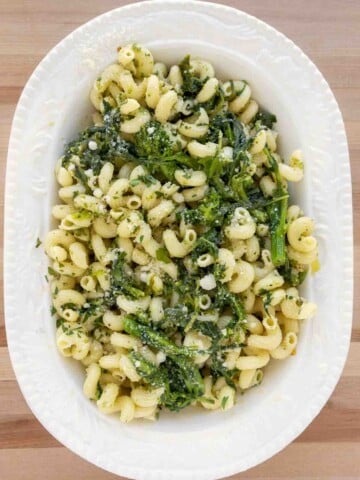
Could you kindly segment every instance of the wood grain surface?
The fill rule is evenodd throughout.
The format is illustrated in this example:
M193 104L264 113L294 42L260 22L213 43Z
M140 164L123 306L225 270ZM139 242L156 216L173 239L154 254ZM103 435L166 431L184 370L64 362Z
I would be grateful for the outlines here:
M353 184L355 248L355 289L354 318L351 348L346 366L337 388L321 413L300 437L278 455L245 473L236 475L230 479L360 479L360 302L359 298L360 240L360 0L219 0L225 4L235 6L267 22L294 40L316 64L330 84L340 105L345 121L350 150ZM0 0L0 199L2 209L7 147L11 123L15 107L23 87L36 65L51 48L75 28L97 15L124 4L133 2L118 0ZM65 480L74 478L78 480L114 480L119 477L105 472L84 461L59 444L37 421L27 406L15 380L8 356L3 314L3 302L0 300L0 480ZM3 226L1 225L1 240L3 237Z

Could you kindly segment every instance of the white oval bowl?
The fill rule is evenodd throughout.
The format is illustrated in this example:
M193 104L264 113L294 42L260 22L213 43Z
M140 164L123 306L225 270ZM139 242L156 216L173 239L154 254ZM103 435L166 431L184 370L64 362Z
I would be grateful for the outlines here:
M7 338L13 366L21 389L32 411L48 431L71 450L94 464L111 472L137 479L156 480L211 480L245 470L267 459L286 446L309 425L328 399L340 376L349 347L352 313L352 224L351 181L346 137L342 118L330 88L316 67L290 40L258 19L228 7L196 1L155 0L119 8L94 19L76 30L57 45L38 66L27 83L17 107L12 127L7 164L5 236L5 293ZM50 210L55 201L57 189L53 174L54 166L66 143L88 122L91 108L88 98L90 86L101 70L115 58L117 46L134 41L144 44L152 50L158 60L175 63L188 53L204 57L213 63L222 78L245 78L250 82L254 96L264 107L277 115L281 150L286 157L295 148L303 149L306 168L305 180L293 189L294 198L316 221L320 250L321 271L308 279L303 289L305 296L317 302L319 307L317 317L303 325L296 356L284 362L274 362L267 370L262 385L239 398L235 408L227 412L202 412L190 409L179 414L162 413L158 422L122 425L117 418L103 415L82 394L83 373L78 365L58 355L54 341L55 325L50 316L50 298L46 281L47 261L42 249L34 249L37 237L43 238L51 226Z

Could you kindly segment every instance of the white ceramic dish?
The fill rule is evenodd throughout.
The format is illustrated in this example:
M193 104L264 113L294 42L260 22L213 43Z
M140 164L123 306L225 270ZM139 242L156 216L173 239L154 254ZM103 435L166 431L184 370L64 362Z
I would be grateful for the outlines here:
M268 25L242 12L218 5L191 1L156 0L131 5L107 13L82 26L57 45L38 66L25 87L15 114L9 148L6 189L5 252L5 284L6 324L10 353L20 387L31 409L48 431L70 449L89 461L109 471L136 479L173 480L210 480L242 471L267 459L283 448L305 429L327 401L340 376L349 346L352 309L352 215L350 171L346 138L340 112L328 85L314 65L293 43ZM186 53L203 56L212 62L223 77L248 79L259 102L278 116L282 152L286 155L294 148L302 148L306 161L306 178L302 185L294 190L295 198L317 222L317 235L320 245L321 271L306 282L305 295L319 304L318 316L303 326L297 356L269 368L262 385L240 398L235 409L225 413L183 412L179 414L163 414L158 423L122 425L117 418L103 416L82 394L82 371L59 356L54 343L54 323L50 316L50 301L45 278L47 261L41 249L35 249L36 237L43 238L50 226L50 210L55 198L54 165L64 146L84 125L91 109L88 99L90 85L102 69L114 59L116 46L133 41L146 44L160 60L177 61Z

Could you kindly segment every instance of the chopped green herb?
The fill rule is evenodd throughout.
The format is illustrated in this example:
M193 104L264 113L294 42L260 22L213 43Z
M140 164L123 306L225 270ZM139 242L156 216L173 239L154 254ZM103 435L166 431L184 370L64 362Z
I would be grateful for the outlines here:
M59 276L59 275L53 268L49 266L48 269L48 274L56 278L60 277Z
M166 249L163 246L156 251L156 259L165 263L171 263L171 260Z

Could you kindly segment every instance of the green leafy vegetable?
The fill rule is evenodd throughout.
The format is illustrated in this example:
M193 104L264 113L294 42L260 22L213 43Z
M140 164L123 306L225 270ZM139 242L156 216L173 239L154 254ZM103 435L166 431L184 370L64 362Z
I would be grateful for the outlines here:
M133 145L125 140L119 135L120 123L120 113L118 108L111 108L107 104L104 115L104 125L100 126L91 126L86 129L74 140L68 144L63 159L63 165L67 167L72 161L73 157L77 158L81 164L76 164L74 172L77 178L87 187L88 176L84 172L91 169L94 175L98 175L103 165L107 162L111 162L116 168L120 168L123 162L134 161L135 150ZM96 146L93 150L89 145Z
M143 297L145 293L132 277L126 270L126 253L122 251L118 251L115 258L112 263L110 276L111 280L112 295L115 296L119 295L121 293L136 299Z
M195 75L194 70L191 66L190 59L190 55L188 55L180 62L179 67L181 71L183 80L182 91L185 98L190 97L195 97L202 87L206 80L201 80Z
M194 246L191 256L195 260L203 254L208 253L215 258L218 256L218 250L221 243L222 237L220 230L216 229L217 228L212 228L198 238Z
M130 359L136 368L137 372L145 382L153 387L157 388L166 385L167 381L167 377L166 372L163 368L160 368L156 365L148 360L140 353L132 350L129 354Z
M225 378L226 383L233 388L236 388L234 381L234 377L237 372L236 370L228 370L224 365L224 357L216 351L211 357L211 364L210 369L214 379L221 377Z
M194 225L202 225L211 227L216 226L221 226L224 216L227 212L227 205L221 203L221 195L213 188L211 188L206 196L199 204L199 205L193 208L184 209L180 215L186 223Z
M258 133L269 132L277 120L274 114L261 109L245 125L243 111L234 114L232 101L240 95L245 100L249 90L246 81L217 82L211 98L198 95L212 74L212 67L186 56L180 64L181 79L176 86L159 67L159 96L171 91L174 101L165 122L160 122L157 108L147 108L149 98L123 88L122 74L133 75L139 92L147 84L141 82L153 71L151 54L137 45L133 45L134 57L126 67L111 66L111 75L121 72L119 83L115 77L100 78L97 83L101 104L97 124L87 128L68 144L61 161L73 179L73 198L85 191L101 206L101 217L87 208L77 208L80 202L69 202L61 192L72 218L82 226L71 231L74 241L81 243L86 261L77 263L69 277L57 273L51 266L48 270L49 279L56 280L52 286L52 296L56 304L61 288L69 288L84 296L83 304L69 303L52 308L57 327L66 334L88 339L91 350L88 358L103 348L105 354L112 353L113 330L121 331L140 341L125 352L139 376L136 383L146 389L162 388L159 406L178 411L191 404L210 402L225 410L229 407L230 396L221 396L216 389L225 381L233 389L238 388L240 371L231 367L231 354L247 346L250 328L246 320L258 275L247 290L237 293L236 277L242 274L242 261L251 262L256 273L262 262L266 265L265 250L270 249L272 262L285 281L285 287L301 285L310 267L298 263L287 256L287 215L289 195L286 182L279 172L280 156L270 151L268 134L263 146L255 140ZM273 293L263 290L255 296L255 311L270 314ZM54 267L63 272L74 251L66 242L60 243L59 257L66 257L64 263L54 261ZM176 257L172 257L166 235L170 228L184 248ZM104 258L100 258L91 234L101 232L104 221ZM126 122L137 117L150 119L136 131L124 133ZM277 184L270 196L261 181L266 174ZM244 235L246 216L240 213L245 208L252 217L251 233ZM70 309L76 312L76 323L61 318L62 310ZM210 377L213 384L220 379L213 392L205 394L204 379ZM233 272L222 263L226 250L234 267ZM172 214L162 218L160 210L171 203ZM126 381L121 387L121 395L128 394L133 385ZM95 397L102 400L102 381L96 385ZM140 208L133 213L131 200L136 194ZM124 191L115 192L119 178L124 179ZM198 116L206 110L208 120L201 125ZM184 172L185 183L175 173L179 168ZM183 129L184 123L193 123L194 129ZM138 68L143 61L142 73L148 70L146 75L139 74ZM193 231L194 242L190 243L189 228ZM101 170L109 162L114 168ZM250 349L243 349L242 354L251 355ZM311 266L312 271L319 267L315 261ZM129 231L124 233L123 225L129 225ZM114 325L109 326L112 311ZM63 221L58 228L67 228ZM42 243L37 238L36 249Z
M240 298L234 294L229 291L223 284L217 288L215 300L215 305L218 307L223 308L227 306L231 308L233 314L233 318L231 322L227 325L226 329L232 334L234 328L239 324L241 325L245 325L245 321L246 315L243 305Z
M270 169L273 173L275 178L277 188L276 189L276 194L280 196L280 199L271 204L267 207L267 211L270 222L271 254L273 263L277 267L283 265L286 260L286 253L285 238L287 225L286 224L286 217L288 205L288 195L283 185L282 179L279 172L278 163L268 149L264 148L269 161Z
M48 274L55 278L59 278L60 275L50 266L48 268Z
M188 324L191 319L191 309L184 303L179 303L173 307L169 307L164 310L164 319L162 323L162 328L169 330L175 331L178 329L184 330ZM187 301L184 299L182 299L182 302Z
M124 319L124 330L135 337L139 338L144 344L161 351L170 356L175 358L177 356L191 358L192 354L191 350L184 347L180 347L171 341L163 334L152 329L147 325L138 322L134 316L126 316Z
M258 122L262 125L266 127L271 129L273 126L273 124L277 122L277 119L275 115L269 112L263 111L265 110L260 110L256 115L253 121L254 123Z
M247 144L247 139L242 125L234 113L227 111L228 112L223 112L215 116L211 121L208 136L208 140L217 143L222 139L226 139L228 145L234 148L234 158L237 159L238 155L244 150Z
M176 169L185 167L192 168L196 167L196 161L181 150L181 146L172 136L169 130L159 122L152 120L145 124L135 136L135 142L136 158L133 160L143 165L148 169L151 174L166 180L174 180L174 173Z
M162 367L158 367L158 371L148 362L132 355L135 367L141 376L154 386L163 385L165 388L165 393L163 401L164 405L171 410L177 411L185 407L195 400L201 397L204 392L204 386L202 377L198 368L191 360L192 352L184 347L179 347L173 343L164 335L151 329L149 326L137 322L134 317L128 316L124 318L124 330L128 333L140 339L146 345L163 352L168 357L165 363Z
M228 396L224 396L222 399L221 404L221 408L224 410L229 399L229 397Z
M279 268L279 272L288 283L292 286L296 287L302 284L305 279L309 269L305 266L300 266L295 263L291 262L288 257L287 257L284 265Z
M158 158L163 157L167 157L172 155L179 150L178 146L171 139L169 133L159 121L151 120L145 124L135 136L135 144L136 152L138 157L150 158L154 157Z

